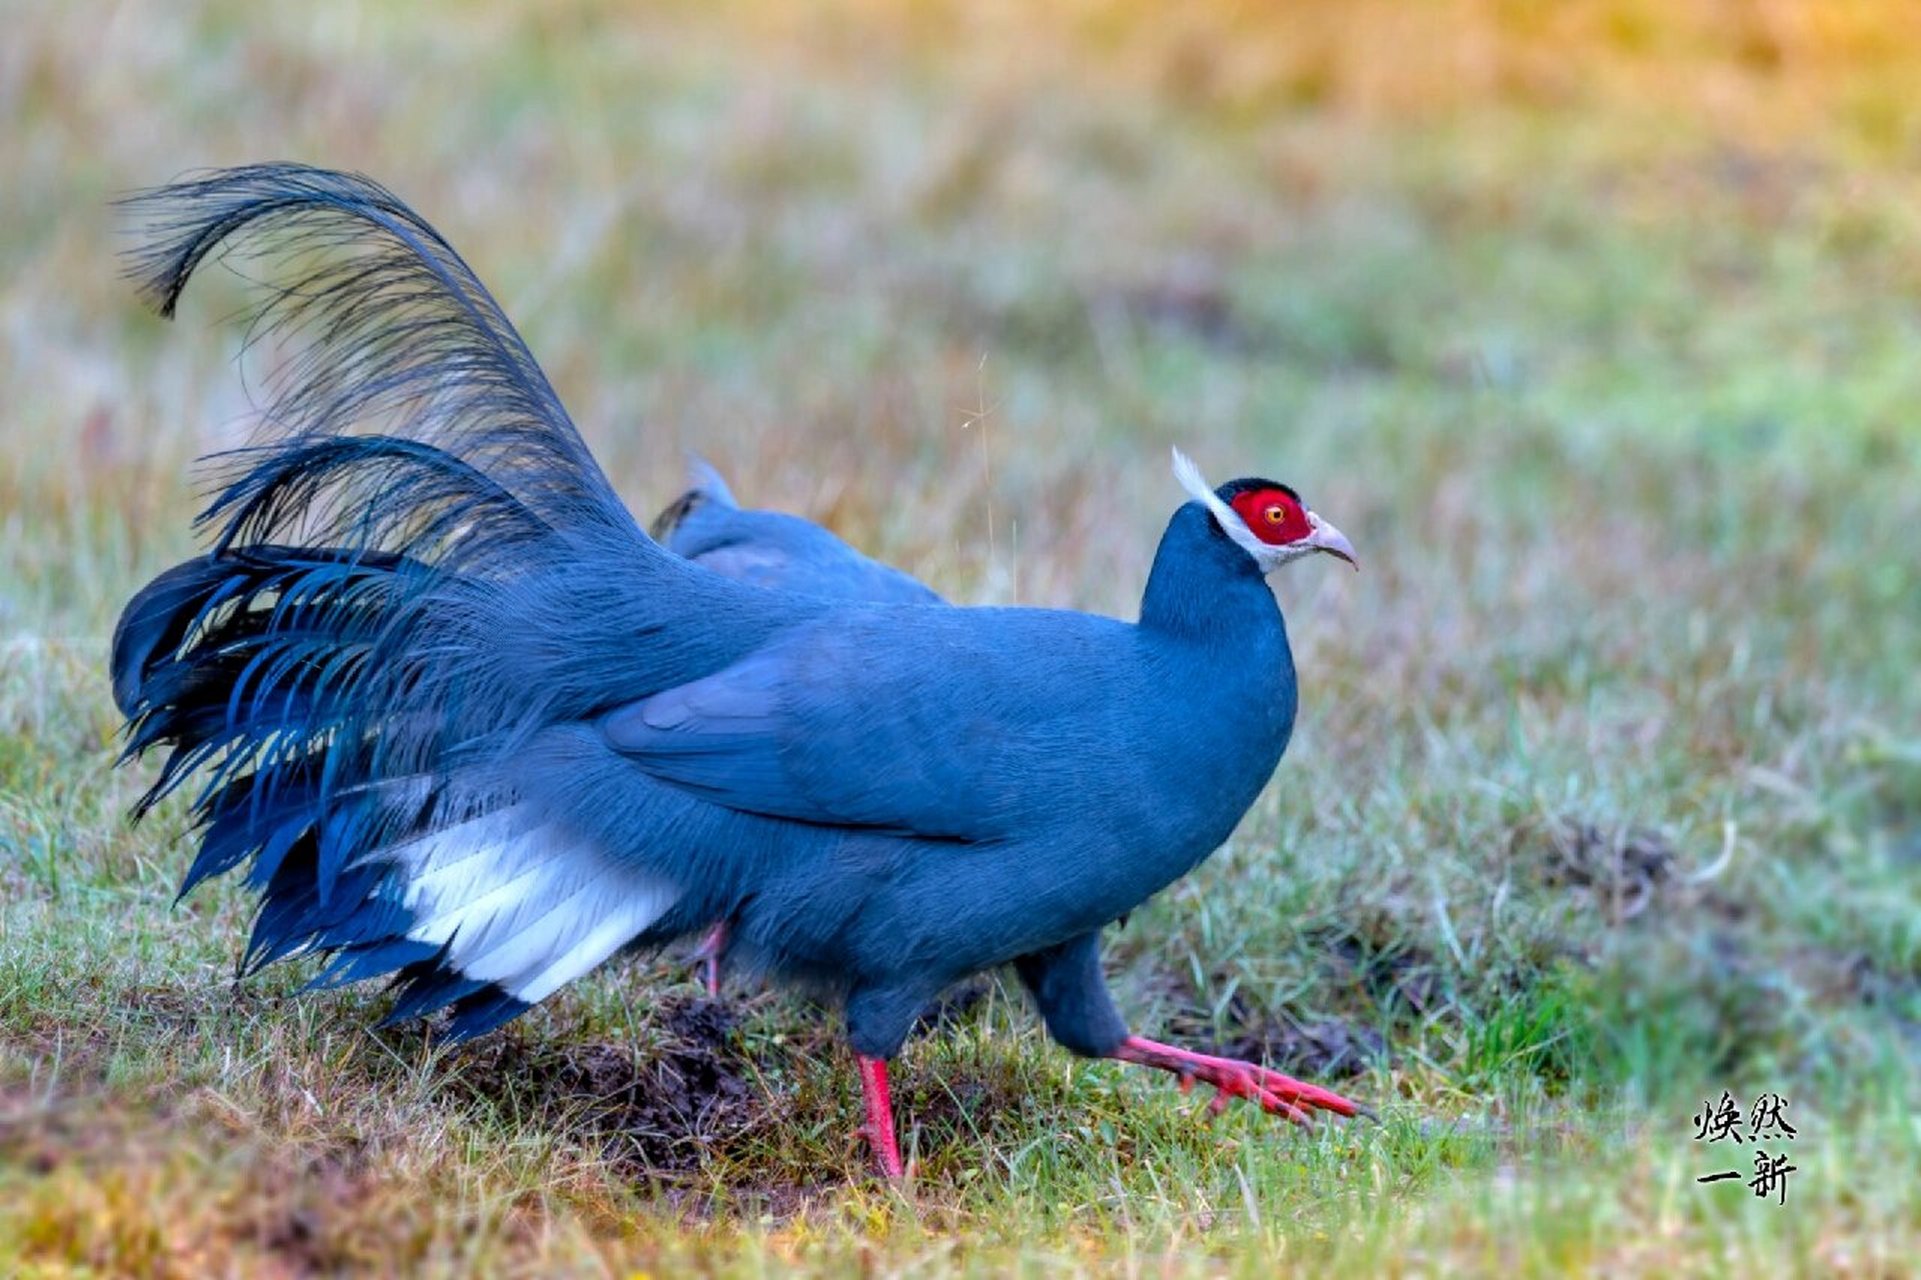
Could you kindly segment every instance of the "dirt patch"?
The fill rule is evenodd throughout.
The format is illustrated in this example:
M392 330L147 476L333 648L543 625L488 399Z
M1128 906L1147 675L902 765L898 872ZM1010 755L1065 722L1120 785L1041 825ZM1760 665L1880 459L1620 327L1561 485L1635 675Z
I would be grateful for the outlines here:
M1309 934L1312 945L1328 964L1332 984L1359 989L1373 1005L1393 1013L1403 1008L1422 1015L1428 1012L1444 999L1446 989L1436 957L1420 946L1395 938L1396 924L1384 922L1370 929L1364 921L1347 930L1327 930Z
M235 1124L226 1105L210 1107L204 1090L117 1097L75 1072L60 1093L0 1084L0 1167L23 1171L34 1181L14 1185L40 1206L40 1245L54 1264L81 1256L114 1271L166 1277L227 1273L280 1277L338 1274L396 1254L395 1214L367 1211L386 1191L365 1141L350 1133L284 1142Z
M1660 832L1642 827L1608 828L1592 822L1555 818L1518 824L1510 835L1510 853L1536 863L1546 885L1581 891L1617 925L1643 914L1678 878L1678 860L1672 843Z
M647 1046L611 1042L553 1043L507 1033L483 1041L456 1061L450 1088L540 1122L571 1136L626 1175L651 1177L693 1172L716 1151L738 1146L752 1134L781 1121L780 1104L751 1083L753 1067L734 1034L734 1016L723 1001L699 996L667 1004L654 1025L661 1041Z
M253 1235L257 1248L291 1276L338 1274L359 1260L358 1232L350 1226L380 1194L380 1180L373 1170L364 1145L351 1138L296 1162L282 1159L264 1160L253 1181L260 1201L253 1216Z
M1026 1076L1032 1066L1018 1056L986 1055L963 1068L909 1064L893 1073L895 1111L904 1149L911 1145L912 1157L928 1169L955 1169L996 1162L1002 1152L1016 1145L1034 1118L1029 1115L1031 1085ZM1058 1124L1062 1116L1057 1111L1043 1116L1041 1124Z

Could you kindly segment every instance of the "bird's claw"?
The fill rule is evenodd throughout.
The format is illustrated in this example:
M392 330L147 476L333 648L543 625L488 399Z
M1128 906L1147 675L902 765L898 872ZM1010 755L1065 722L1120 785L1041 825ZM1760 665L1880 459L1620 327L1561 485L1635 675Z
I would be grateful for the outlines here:
M1263 1070L1250 1064L1232 1063L1240 1071L1228 1071L1201 1077L1212 1089L1205 1105L1205 1119L1211 1120L1224 1112L1232 1100L1239 1098L1258 1103L1265 1112L1279 1115L1298 1125L1311 1125L1312 1119L1308 1112L1293 1103L1286 1097L1262 1085L1256 1073ZM1180 1084L1182 1093L1191 1093L1197 1075L1183 1074Z
M1196 1081L1210 1085L1215 1090L1207 1105L1208 1116L1218 1115L1233 1097L1256 1102L1268 1113L1280 1115L1297 1124L1310 1125L1315 1109L1351 1117L1364 1109L1344 1097L1257 1064L1185 1051L1138 1037L1128 1037L1112 1057L1176 1073L1182 1094L1190 1093Z

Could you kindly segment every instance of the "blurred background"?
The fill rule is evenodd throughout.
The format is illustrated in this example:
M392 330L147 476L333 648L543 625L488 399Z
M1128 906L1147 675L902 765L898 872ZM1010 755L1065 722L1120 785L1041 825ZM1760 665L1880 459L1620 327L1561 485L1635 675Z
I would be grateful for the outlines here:
M1891 1268L1921 1240L1914 1063L1921 1050L1921 724L1921 8L1889 0L1426 0L1420 3L812 3L10 4L0 48L0 1198L0 1265L145 1270L394 1264L599 1270L667 1264L946 1267L926 1223L1036 1259L1160 1258L1169 1273L1292 1259L1338 1267L1670 1270L1798 1255L1827 1271ZM921 1227L860 1181L862 1156L838 1136L853 1105L816 1014L739 992L720 1041L701 1040L676 963L616 967L462 1060L367 1031L377 996L284 1000L301 975L230 986L246 905L231 888L167 909L187 852L178 813L130 832L122 817L144 771L111 772L115 726L101 665L116 609L143 579L192 551L193 457L240 440L249 400L234 366L241 281L199 281L171 327L140 311L117 270L113 197L199 168L272 158L366 171L432 219L492 287L641 518L679 492L687 448L710 457L746 501L808 514L957 599L1131 611L1176 490L1166 452L1178 443L1217 481L1249 472L1287 480L1353 538L1366 572L1308 563L1276 579L1302 669L1303 715L1287 760L1235 843L1113 938L1110 967L1136 1026L1257 1055L1383 1103L1388 1125L1295 1142L1247 1118L1191 1124L1169 1090L1067 1062L1000 988L975 991L908 1059L923 1113ZM1721 1090L1788 1093L1805 1135L1786 1207L1691 1181L1731 1162L1691 1140L1690 1115ZM697 1057L739 1088L653 1106L660 1082Z

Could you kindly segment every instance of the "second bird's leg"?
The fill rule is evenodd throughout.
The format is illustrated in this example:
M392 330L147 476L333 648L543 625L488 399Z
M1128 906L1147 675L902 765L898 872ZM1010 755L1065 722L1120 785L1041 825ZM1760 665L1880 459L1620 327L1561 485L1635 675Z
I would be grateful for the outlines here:
M1109 1055L1118 1060L1156 1068L1179 1075L1185 1090L1195 1079L1211 1085L1218 1091L1210 1106L1217 1113L1231 1096L1255 1100L1268 1112L1280 1114L1297 1123L1309 1123L1311 1110L1321 1110L1352 1117L1363 1110L1359 1105L1339 1095L1253 1063L1196 1053L1131 1035Z
M904 1178L904 1167L898 1147L891 1104L887 1063L884 1059L855 1055L862 1087L865 1122L860 1130L867 1139L884 1176L892 1180Z
M720 960L728 942L728 927L725 920L714 924L705 935L693 955L693 959L701 968L702 980L710 997L717 997L720 992Z

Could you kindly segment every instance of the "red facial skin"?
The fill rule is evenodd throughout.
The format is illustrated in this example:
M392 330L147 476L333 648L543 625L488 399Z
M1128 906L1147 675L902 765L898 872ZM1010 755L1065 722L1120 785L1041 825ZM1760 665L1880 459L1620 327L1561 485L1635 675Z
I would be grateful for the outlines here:
M1285 545L1307 537L1312 530L1305 510L1297 500L1279 489L1260 489L1242 493L1232 498L1231 505L1258 539L1270 545Z

